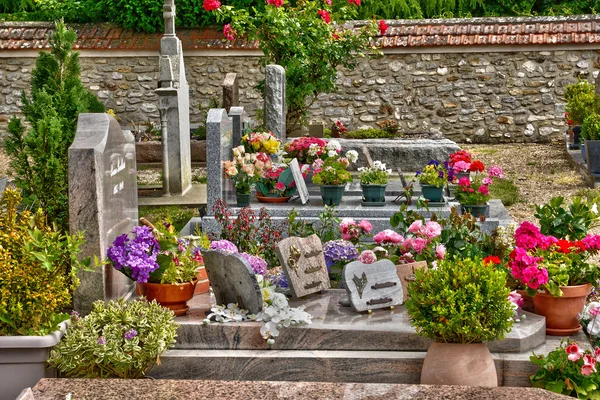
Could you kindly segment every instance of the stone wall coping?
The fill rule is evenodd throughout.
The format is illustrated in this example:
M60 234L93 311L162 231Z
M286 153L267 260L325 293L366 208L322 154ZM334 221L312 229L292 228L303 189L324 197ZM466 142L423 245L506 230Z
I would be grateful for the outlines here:
M376 42L384 49L407 48L427 48L481 46L498 46L509 45L513 46L550 45L588 45L600 43L600 14L552 17L514 17L492 18L401 20L386 20L389 28L385 35L376 37ZM80 50L95 50L158 51L162 33L142 33L124 29L115 25L103 23L104 24L71 24L79 36L75 46ZM46 22L0 22L0 51L13 50L40 50L49 48L47 35L53 28L53 24ZM187 29L178 29L178 35L182 42L184 51L203 50L258 50L258 42L241 38L231 43L225 40L220 28ZM346 26L351 28L365 25L368 21L358 20L346 22Z

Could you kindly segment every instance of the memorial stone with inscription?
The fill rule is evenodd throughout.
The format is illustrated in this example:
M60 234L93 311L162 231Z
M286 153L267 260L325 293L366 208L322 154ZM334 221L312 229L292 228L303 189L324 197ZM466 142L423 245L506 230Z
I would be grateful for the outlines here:
M343 274L343 281L349 298L350 304L355 311L360 312L388 307L403 304L403 288L397 273L396 267L392 261L388 260L381 260L371 264L364 264L358 261L351 262L344 267Z
M225 177L222 165L224 161L228 160L232 158L232 119L229 117L224 109L210 109L207 118L206 164L207 172L207 211L209 215L213 214L212 209L217 200L221 198L230 203L234 194L233 186L230 180Z
M293 237L286 238L277 245L276 250L277 256L283 267L291 292L294 297L302 297L306 295L330 288L330 283L320 238L316 234L306 238Z
M136 171L135 139L130 131L122 131L118 122L107 114L79 114L76 134L73 143L68 151L69 187L69 220L71 233L83 232L85 239L80 256L106 258L106 250L117 236L130 232L137 222L138 216L138 205ZM74 295L74 308L84 314L91 310L93 301L114 299L129 296L133 289L133 283L110 265L105 265L92 272L80 272L81 283Z

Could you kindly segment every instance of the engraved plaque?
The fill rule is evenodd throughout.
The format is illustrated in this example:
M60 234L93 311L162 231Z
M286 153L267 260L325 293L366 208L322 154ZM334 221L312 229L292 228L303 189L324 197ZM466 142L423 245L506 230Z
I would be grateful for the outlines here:
M355 311L359 312L383 308L387 308L391 306L403 304L403 288L394 263L389 260L381 260L371 264L364 264L358 261L351 262L344 268L343 275L344 284L352 307Z
M309 193L303 176L302 175L301 170L298 163L298 159L294 158L289 165L297 188L297 192L300 197L302 204L306 204L309 200Z
M400 279L403 289L403 302L407 301L408 295L408 283L412 280L414 280L415 269L422 268L427 269L427 262L421 261L407 264L401 264L396 266L398 276Z
M278 244L276 251L279 260L286 276L293 296L300 297L323 290L330 288L330 282L322 248L322 243L317 235L312 235L307 238L292 237L285 239Z

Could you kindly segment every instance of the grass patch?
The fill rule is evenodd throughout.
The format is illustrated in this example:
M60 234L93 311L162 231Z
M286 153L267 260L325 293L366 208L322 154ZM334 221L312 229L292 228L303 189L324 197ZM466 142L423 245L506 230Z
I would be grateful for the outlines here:
M205 175L195 176L197 175L192 175L192 182L202 184L207 184L207 176Z
M403 134L399 132L391 132L383 129L369 128L371 129L366 129L354 131L350 131L341 136L346 139L373 139L392 138L396 138L403 137Z
M499 153L499 151L498 149L490 148L484 148L482 149L477 149L477 151L473 152L473 154L478 155L493 155Z
M490 194L491 198L498 198L502 201L505 206L510 206L520 201L521 200L521 196L519 187L515 184L513 180L507 179L495 179L493 184L490 187Z
M199 210L192 208L177 206L165 206L155 207L141 206L139 209L139 216L147 219L155 225L168 221L174 226L176 231L179 232L193 216L199 216Z

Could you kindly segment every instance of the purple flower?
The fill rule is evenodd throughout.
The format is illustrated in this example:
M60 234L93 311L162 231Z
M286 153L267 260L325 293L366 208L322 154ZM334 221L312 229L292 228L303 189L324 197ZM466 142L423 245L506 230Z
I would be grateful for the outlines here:
M348 262L358 258L359 254L355 246L351 242L343 240L328 241L323 247L324 256L328 270L337 262Z
M220 240L218 241L213 241L210 245L210 250L220 250L231 253L238 253L238 250L236 246L231 242L227 240Z
M241 256L247 260L252 268L254 273L257 274L264 275L267 271L267 264L265 260L258 256L247 254L249 253L240 253Z
M100 345L106 345L107 341L106 343L106 338L103 336L99 336L97 340L97 344Z
M271 269L266 272L265 279L270 283L281 288L289 288L289 285L287 279L283 270L281 267L277 267Z
M80 314L76 311L74 310L70 313L70 317L72 321L78 321L80 318Z
M126 340L130 340L137 336L137 331L133 328L126 332L125 331L124 337Z
M149 275L159 267L156 261L160 248L158 242L148 227L144 226L136 226L133 230L134 237L131 241L126 234L121 235L114 240L113 244L107 251L107 255L112 262L115 269L123 271L129 276L140 283L147 282Z
M428 163L427 165L434 165L436 168L439 164L439 162L437 160L433 159L431 159Z

